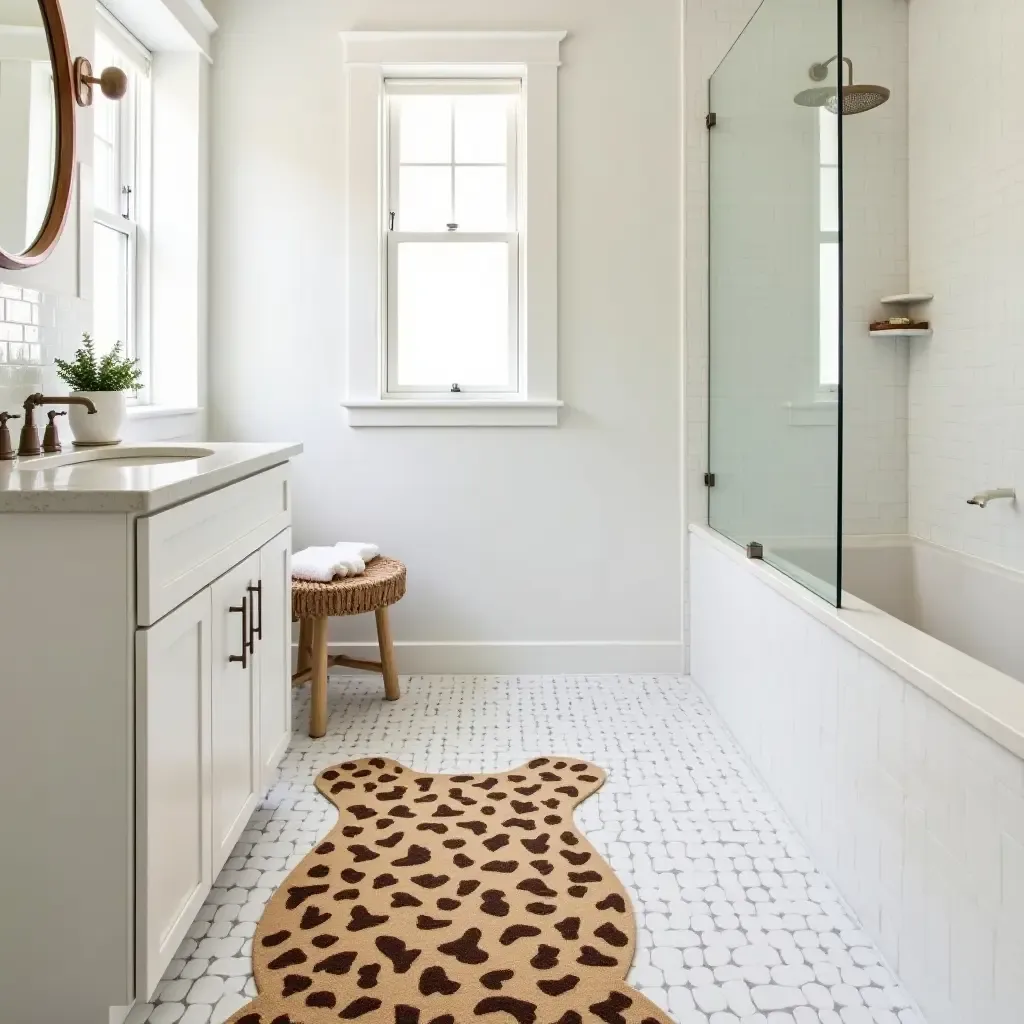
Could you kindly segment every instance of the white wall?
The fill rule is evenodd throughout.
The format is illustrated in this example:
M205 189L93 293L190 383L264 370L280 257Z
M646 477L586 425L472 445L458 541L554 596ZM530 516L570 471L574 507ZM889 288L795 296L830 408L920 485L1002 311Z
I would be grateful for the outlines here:
M814 859L840 890L931 1024L1020 1024L1024 994L1024 762L775 591L748 564L738 564L707 538L693 537L693 675L813 851Z
M908 290L908 211L907 138L908 113L907 0L849 0L843 4L843 49L854 62L856 82L881 84L891 89L890 101L870 111L844 119L844 449L843 456L844 532L852 535L899 534L907 532L907 380L908 340L870 338L869 323L895 313L878 302L881 297Z
M676 0L495 0L366 0L342 5L326 0L293 0L285 18L274 0L223 0L212 8L219 22L214 69L211 295L211 404L215 436L225 439L293 438L306 443L306 454L294 464L296 544L352 539L374 540L410 566L410 591L393 616L406 667L475 670L678 668L680 663L679 334L679 9ZM568 29L560 75L560 388L567 407L558 429L350 429L343 411L342 257L344 248L341 29ZM337 640L369 642L373 621L335 622Z
M1019 44L1024 35L1024 7L1015 0L987 0L985 4L965 5L954 0L916 0L910 6L911 114L910 151L911 284L936 296L928 311L935 332L931 339L915 342L910 367L910 527L914 535L1018 569L1024 569L1024 510L1002 501L982 510L965 504L979 490L1010 485L1024 495L1024 305L1021 301L1024 272L1024 125L1018 100L1024 88L1024 67L1019 58Z

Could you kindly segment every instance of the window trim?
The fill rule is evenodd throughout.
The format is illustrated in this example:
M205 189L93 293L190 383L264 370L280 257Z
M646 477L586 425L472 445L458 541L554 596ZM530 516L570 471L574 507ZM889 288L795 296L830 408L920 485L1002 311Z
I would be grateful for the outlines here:
M557 370L558 287L557 282L557 119L560 48L565 32L342 32L341 36L346 87L346 202L348 217L346 256L346 379L343 400L351 426L440 425L557 425L559 408ZM408 397L387 393L384 326L386 322L386 234L385 178L388 126L384 119L386 82L422 80L442 80L444 86L469 78L519 79L523 83L518 125L519 199L519 386L516 392L425 398L425 391Z

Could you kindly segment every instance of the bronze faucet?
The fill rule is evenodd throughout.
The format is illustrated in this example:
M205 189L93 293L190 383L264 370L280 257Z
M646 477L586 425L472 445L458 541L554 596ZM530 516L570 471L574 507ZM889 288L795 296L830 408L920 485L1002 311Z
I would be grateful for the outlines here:
M34 410L43 405L75 405L85 407L90 415L97 413L97 409L91 400L79 397L47 397L40 393L36 393L29 396L24 402L25 420L21 433L18 451L18 456L37 456L43 453L37 429L34 422Z

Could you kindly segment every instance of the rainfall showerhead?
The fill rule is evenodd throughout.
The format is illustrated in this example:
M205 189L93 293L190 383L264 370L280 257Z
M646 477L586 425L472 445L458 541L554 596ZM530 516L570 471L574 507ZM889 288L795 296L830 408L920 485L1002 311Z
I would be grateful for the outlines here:
M839 114L841 93L842 115L852 115L865 112L883 104L890 98L890 90L884 86L867 84L855 85L853 79L853 64L849 58L842 58L849 70L849 84L841 87L819 87L803 90L794 97L794 102L799 105L811 107L824 107L834 114ZM813 64L809 70L809 76L813 81L820 82L827 78L829 64L836 60L838 56L834 56L825 62Z

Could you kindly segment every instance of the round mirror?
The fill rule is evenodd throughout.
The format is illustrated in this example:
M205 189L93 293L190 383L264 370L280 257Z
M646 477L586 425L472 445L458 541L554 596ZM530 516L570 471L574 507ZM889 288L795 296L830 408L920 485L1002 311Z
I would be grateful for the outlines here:
M0 268L29 267L44 260L58 239L67 216L74 165L74 98L70 56L59 0L0 0L0 216Z

